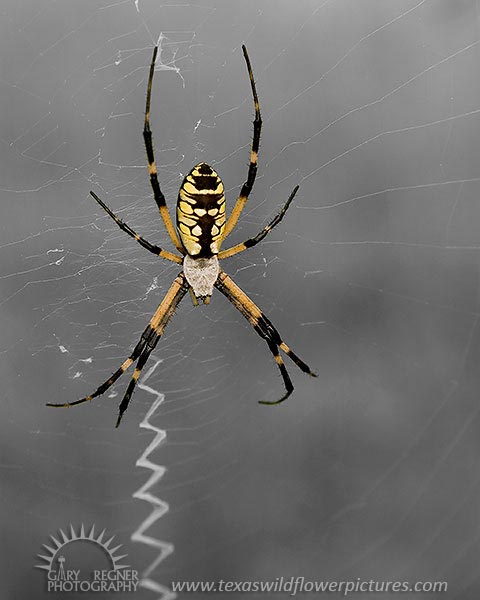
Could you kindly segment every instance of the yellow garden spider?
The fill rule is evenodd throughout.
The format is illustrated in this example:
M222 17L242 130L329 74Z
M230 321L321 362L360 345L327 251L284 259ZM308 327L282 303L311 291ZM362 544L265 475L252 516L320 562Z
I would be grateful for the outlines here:
M298 190L296 185L279 214L254 237L225 250L220 250L221 244L234 228L244 208L256 178L258 153L262 123L256 87L246 46L242 46L251 86L255 111L253 136L248 174L230 216L226 220L226 204L223 184L217 173L207 164L202 162L195 166L184 179L180 188L176 208L176 219L178 234L174 227L158 182L150 125L150 109L152 85L158 48L154 49L149 75L143 135L145 143L151 184L155 200L169 236L180 255L170 252L150 243L117 217L107 205L91 190L91 195L116 223L124 231L150 252L165 259L182 265L183 269L175 279L132 352L115 373L90 395L76 401L62 404L47 404L53 407L68 407L87 402L105 393L134 362L138 360L135 370L119 407L119 413L116 423L117 428L125 412L143 368L179 304L188 291L195 306L199 299L208 304L215 286L237 308L266 342L280 370L287 392L277 401L258 401L262 404L279 404L291 394L294 388L279 351L283 351L302 371L312 376L317 376L310 369L282 340L277 330L263 313L220 267L218 261L230 257L256 245L281 221Z

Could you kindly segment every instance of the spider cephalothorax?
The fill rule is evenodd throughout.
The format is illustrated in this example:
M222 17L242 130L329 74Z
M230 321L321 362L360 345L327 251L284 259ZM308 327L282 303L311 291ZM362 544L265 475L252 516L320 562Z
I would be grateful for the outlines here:
M253 302L219 266L219 261L230 257L256 245L281 221L298 189L297 185L280 212L256 236L225 250L220 250L221 244L234 228L244 208L255 181L262 120L252 69L246 47L242 46L251 86L255 111L255 116L248 174L230 216L226 221L226 207L223 183L212 167L203 162L195 166L184 179L180 188L177 203L177 233L172 221L159 185L150 126L150 107L153 78L158 47L154 49L148 83L143 136L146 148L150 179L155 201L169 236L179 254L173 253L150 243L117 217L109 207L92 191L91 195L120 228L153 254L170 261L182 265L183 269L175 279L130 355L110 378L103 383L90 395L76 401L60 404L47 404L56 407L69 407L89 401L105 393L134 362L138 361L130 382L120 405L116 426L120 424L143 368L179 304L188 291L196 305L199 298L207 305L215 287L237 308L266 342L280 370L286 389L285 394L277 401L259 401L263 404L279 404L293 392L293 386L280 353L280 349L305 373L315 376L308 366L289 348L271 322Z
M192 290L192 298L194 305L198 305L198 299L200 299L206 304L210 303L210 298L213 292L213 288L218 278L220 272L220 268L217 255L214 255L208 258L193 258L188 254L184 257L183 266L183 271L186 279Z

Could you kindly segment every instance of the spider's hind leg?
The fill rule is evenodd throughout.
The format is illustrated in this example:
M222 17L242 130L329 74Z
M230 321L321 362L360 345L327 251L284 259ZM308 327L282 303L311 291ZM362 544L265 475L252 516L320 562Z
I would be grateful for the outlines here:
M290 396L294 389L294 387L284 363L280 354L278 351L278 346L274 343L270 341L267 341L268 346L280 370L286 389L286 393L279 399L275 401L268 401L260 400L259 402L260 404L271 405L280 404Z
M64 408L78 405L92 400L96 397L103 395L123 374L142 353L148 341L154 332L151 326L149 324L144 331L139 341L130 355L114 373L93 392L93 393L78 400L66 403L47 403L47 406L54 407Z
M120 423L123 414L127 408L143 367L165 329L175 310L187 292L188 285L182 271L176 278L152 317L141 338L130 355L113 375L96 389L94 393L79 400L67 403L59 404L50 403L46 406L57 407L70 407L90 401L94 398L104 394L131 365L138 358L138 362L129 385L120 406L119 416L117 420L117 428Z
M318 377L317 373L313 372L304 361L303 361L291 350L287 344L282 341L279 346L281 350L285 352L290 359L305 373L313 377Z
M119 412L115 427L118 428L120 424L124 414L128 407L133 393L143 368L156 345L160 336L156 335L152 342L149 344L140 356L133 374L124 396L119 406Z
M285 352L294 363L304 372L312 376L316 377L316 375L283 341L278 331L260 309L234 282L227 274L222 271L219 276L215 285L242 314L249 322L257 333L261 337L266 341L280 371L285 385L286 392L278 401L260 401L261 404L278 404L284 401L293 392L293 385L282 358L280 354L279 349Z

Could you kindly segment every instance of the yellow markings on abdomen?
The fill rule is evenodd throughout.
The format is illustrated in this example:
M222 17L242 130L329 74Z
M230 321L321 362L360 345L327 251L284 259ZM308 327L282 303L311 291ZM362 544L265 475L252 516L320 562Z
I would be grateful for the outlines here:
M180 202L180 206L179 207L184 214L193 214L193 209L189 203L187 202Z
M223 183L217 173L206 163L200 163L193 168L185 178L180 188L177 204L177 226L183 246L189 255L196 258L206 258L219 253L225 222L225 199Z

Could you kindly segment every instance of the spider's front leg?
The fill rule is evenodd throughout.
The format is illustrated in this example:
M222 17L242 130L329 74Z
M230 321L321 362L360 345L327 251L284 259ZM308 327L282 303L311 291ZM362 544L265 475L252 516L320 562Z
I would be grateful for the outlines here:
M179 240L171 219L166 203L165 197L161 190L159 182L154 152L152 133L150 126L150 114L152 87L155 68L155 64L158 51L158 47L155 46L150 67L147 91L143 134L147 157L149 174L151 186L154 194L154 198L169 236L174 245L181 254L184 255L184 249Z
M262 125L262 119L260 111L260 106L254 76L246 46L242 44L242 48L247 68L252 94L255 113L253 124L253 136L251 145L249 166L247 176L234 207L230 215L225 227L223 238L227 237L233 230L245 206L254 185L257 173L258 155L259 150Z

